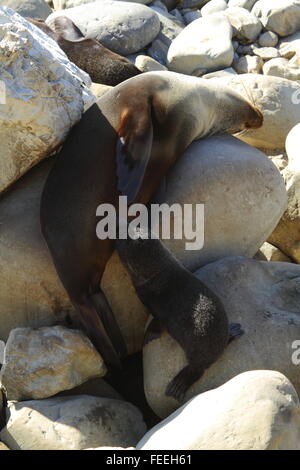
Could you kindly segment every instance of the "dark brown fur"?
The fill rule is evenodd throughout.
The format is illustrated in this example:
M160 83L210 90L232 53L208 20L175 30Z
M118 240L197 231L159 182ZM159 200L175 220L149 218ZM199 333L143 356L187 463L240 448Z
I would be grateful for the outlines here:
M141 73L139 69L127 59L111 51L102 45L96 40L84 37L80 31L68 17L60 16L54 19L54 32L43 20L35 19L29 19L30 22L41 29L45 33L55 40L60 47L66 54L70 60L87 73L89 74L93 82L113 86Z

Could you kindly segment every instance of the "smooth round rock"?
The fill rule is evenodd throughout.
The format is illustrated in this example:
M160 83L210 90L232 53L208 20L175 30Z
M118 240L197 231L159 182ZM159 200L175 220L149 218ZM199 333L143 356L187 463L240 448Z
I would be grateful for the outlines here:
M66 16L72 20L78 28L82 31L83 35L100 41L102 45L119 54L124 55L128 55L137 52L153 41L160 30L160 22L156 13L146 6L135 3L106 0L102 0L93 3L89 3L65 10L52 13L47 19L47 24L51 27L54 19L58 16Z
M263 67L263 71L264 75L281 77L289 80L293 80L297 81L300 80L300 68L296 64L292 65L288 59L282 58L276 58L269 61L265 63Z
M223 68L229 67L232 63L234 51L231 40L232 36L232 29L228 20L221 14L213 14L194 21L187 26L173 41L168 51L167 59L168 61L168 68L173 71L181 73L198 75L201 70L200 75Z
M204 245L202 249L194 250L185 250L188 239L174 240L171 232L171 239L163 241L174 255L190 270L194 270L217 259L232 255L254 256L262 244L275 228L286 207L287 197L283 179L274 164L261 152L233 137L227 135L207 138L193 143L185 152L167 176L166 196L157 200L168 204L179 203L193 204L193 212L196 204L204 204ZM136 295L127 273L115 252L106 267L101 285L118 320L130 351L138 351L142 345L145 325L148 314ZM202 224L199 225L199 239L202 233Z
M249 11L251 11L252 7L253 7L257 0L229 0L228 3L228 7L239 7L247 9Z
M201 10L201 14L203 17L209 15L223 11L226 9L227 9L227 4L225 0L211 0L204 5Z
M45 20L52 12L51 8L48 5L45 0L27 0L23 1L17 0L0 0L0 6L4 6L8 7L12 9L17 13L24 17L33 18L37 18Z
M275 47L278 43L278 35L275 33L271 31L267 31L260 35L260 36L258 41L260 46L263 47Z
M195 275L219 296L227 313L230 323L240 323L244 332L243 336L236 338L227 346L222 355L212 366L207 369L202 377L189 388L184 401L221 385L242 372L259 369L277 370L285 375L294 385L298 393L300 393L299 361L300 351L299 341L300 335L300 266L292 263L259 261L242 257L227 257L210 264L196 271ZM176 400L165 395L166 387L171 379L187 364L185 355L180 346L165 332L161 337L147 344L144 348L144 384L147 401L155 413L161 417L165 417L180 406Z
M264 116L264 122L262 127L258 129L251 129L238 136L239 138L255 147L273 149L284 149L286 137L293 126L300 122L300 83L282 78L270 76L251 74L245 74L237 76L230 76L213 79L221 81L226 85L231 87L260 109Z
M278 372L266 370L247 371L235 377L218 388L198 395L148 432L137 445L137 449L148 450L281 450L300 450L300 408L299 399L291 382L283 375Z
M276 33L280 36L287 36L300 29L300 4L299 0L260 0L255 3L252 11L260 20L265 28Z
M239 60L233 64L236 71L238 74L251 73L259 74L262 70L264 64L263 60L259 57L255 56L246 55L242 57L241 56Z
M139 410L134 406L126 402L112 399L92 397L87 395L80 395L72 397L58 397L41 400L35 400L23 402L9 402L7 413L8 422L6 426L0 433L1 440L13 450L80 450L105 446L114 447L133 447L146 432L146 426Z
M168 69L152 58L144 55L138 55L135 61L135 64L138 69L144 72L160 71L164 71Z
M239 39L244 39L252 41L256 40L260 33L262 29L262 25L258 18L250 12L243 8L233 7L225 10L224 13L230 22L234 30L234 37L237 37Z
M50 254L41 233L39 216L41 192L53 160L50 158L31 170L16 183L2 197L0 203L0 218L1 222L0 241L0 339L6 341L11 329L19 327L35 327L48 326L62 321L74 311L62 285L59 280L51 259Z

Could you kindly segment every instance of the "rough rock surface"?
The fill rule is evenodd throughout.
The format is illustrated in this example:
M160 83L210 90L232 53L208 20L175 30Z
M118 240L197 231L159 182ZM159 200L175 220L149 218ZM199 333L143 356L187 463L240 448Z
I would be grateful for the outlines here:
M94 101L94 97L87 87L91 84L89 76L70 62L65 54L52 39L12 10L5 7L0 7L0 71L2 87L0 91L0 133L1 149L0 172L0 193L10 185L35 164L48 155L58 146L62 143L71 127L80 119L84 108Z
M93 377L106 375L106 367L101 357L90 341L82 332L65 328L60 326L35 329L27 328L19 328L12 330L6 344L4 362L0 375L1 385L5 388L8 400L14 400L19 401L31 399L41 399L50 397L64 390L72 389Z
M135 446L138 441L147 431L140 411L134 406L129 403L117 400L82 395L74 397L63 397L21 402L10 402L7 412L8 421L6 426L0 433L0 439L13 450L80 450L88 448L95 448L104 446L119 447Z
M230 323L240 323L245 334L229 344L222 355L187 392L185 400L219 386L241 373L250 370L265 369L276 370L284 374L294 385L298 393L300 393L299 363L293 361L295 341L299 341L300 335L300 266L291 263L259 261L242 257L228 257L203 267L194 274L219 296L225 308ZM146 396L149 404L158 416L164 417L179 407L179 403L164 394L169 381L187 364L183 349L165 332L160 338L149 343L144 348L144 383Z
M218 388L199 395L194 398L148 432L137 445L137 449L150 450L158 450L162 449L175 450L300 450L300 408L299 399L291 382L283 375L274 371L258 370L242 373Z

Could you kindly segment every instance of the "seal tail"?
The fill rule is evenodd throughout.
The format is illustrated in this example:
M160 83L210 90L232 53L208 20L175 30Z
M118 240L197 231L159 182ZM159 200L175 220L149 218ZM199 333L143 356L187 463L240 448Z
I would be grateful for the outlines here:
M101 290L98 292L85 297L80 303L76 302L75 305L80 312L83 325L88 335L97 349L104 359L105 363L113 367L121 368L121 358L125 356L127 351L125 343L113 314L105 297ZM111 341L111 336L115 340ZM109 331L110 335L106 332Z
M174 397L179 402L183 401L185 394L191 385L203 375L205 369L196 368L189 364L181 370L171 381L168 385L165 392L166 396Z

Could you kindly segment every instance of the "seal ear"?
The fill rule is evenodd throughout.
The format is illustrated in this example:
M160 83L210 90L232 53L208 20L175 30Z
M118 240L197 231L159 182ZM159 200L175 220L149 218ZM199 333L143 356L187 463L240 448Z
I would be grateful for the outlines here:
M59 16L54 19L53 23L53 27L56 33L60 34L64 39L71 41L76 41L80 40L84 38L84 36L78 27L74 24L72 20L65 16Z
M118 133L119 137L117 143L116 153L117 169L118 189L122 194L127 196L129 205L134 201L140 189L151 154L153 139L153 128L150 103L144 106L144 113L140 108L137 110L126 110L121 118L121 125Z

